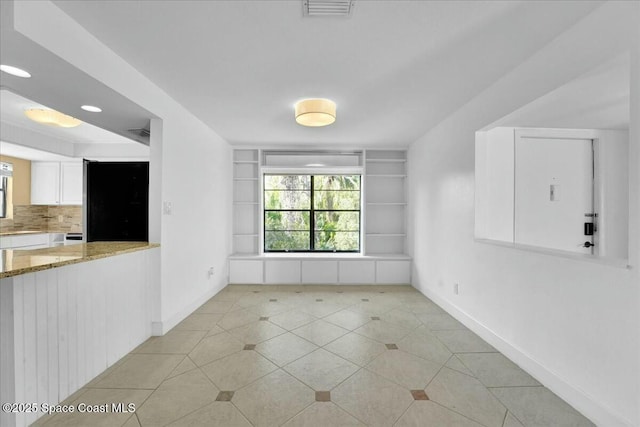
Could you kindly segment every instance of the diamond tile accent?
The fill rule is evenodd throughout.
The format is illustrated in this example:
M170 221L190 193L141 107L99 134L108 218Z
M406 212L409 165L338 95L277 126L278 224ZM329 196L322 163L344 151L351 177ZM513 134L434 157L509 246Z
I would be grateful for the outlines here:
M277 370L237 391L234 396L234 405L256 426L277 426L282 424L315 401L315 392L289 374L281 370Z
M398 346L397 345L393 343L388 343L390 344L385 344L386 348L389 350L398 350Z
M332 390L331 395L332 401L351 414L366 424L372 426L391 426L406 410L414 401L407 390L365 369L361 370L349 378Z
M365 302L369 302L369 299L361 299L361 301Z
M425 391L423 390L410 390L411 394L415 401L416 400L429 400L429 399Z
M283 367L286 371L315 390L330 390L357 371L360 368L356 365L323 349L319 349Z
M276 299L269 299L270 302L275 302L279 300Z
M322 299L317 299L314 301L318 302L322 302L324 300Z
M455 411L488 427L501 427L507 411L505 407L476 379L448 368L443 368L429 384L425 391L432 401ZM551 422L549 425L558 425Z
M269 320L269 317L261 317L260 316L259 321L265 321Z
M315 394L315 398L316 402L331 402L330 391L316 391Z
M220 391L217 397L216 396L216 401L220 401L225 402L231 401L232 398L235 392L233 391Z
M255 344L246 344L243 348L243 350L254 350L256 346Z
M372 320L380 320L380 317L376 316L372 316L371 319Z

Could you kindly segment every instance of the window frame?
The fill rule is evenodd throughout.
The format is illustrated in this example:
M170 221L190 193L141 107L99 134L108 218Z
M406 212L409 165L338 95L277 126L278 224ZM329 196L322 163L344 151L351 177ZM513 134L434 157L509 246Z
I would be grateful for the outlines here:
M345 172L323 171L320 170L316 171L264 171L262 174L262 199L261 203L262 209L262 249L264 253L276 254L277 253L316 253L329 254L362 253L363 180L363 176L362 172ZM316 232L322 232L322 230L315 230L315 212L358 212L358 230L334 230L338 232L350 232L358 234L358 248L355 250L325 250L315 249L315 240ZM359 176L359 202L358 209L316 209L314 206L314 176L353 176ZM265 195L267 191L275 191L266 188L265 182L267 176L308 176L310 184L309 193L309 209L267 209L265 201ZM266 221L267 212L309 212L309 230L266 230L267 219ZM266 239L268 231L296 231L307 232L309 235L309 249L267 249ZM355 190L330 190L333 191L357 191Z

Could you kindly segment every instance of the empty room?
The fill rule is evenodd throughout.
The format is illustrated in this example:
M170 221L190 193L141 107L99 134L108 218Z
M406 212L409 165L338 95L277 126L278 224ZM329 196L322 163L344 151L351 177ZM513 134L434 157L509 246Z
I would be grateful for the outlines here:
M640 421L640 1L171 0L1 0L0 8L0 427L48 426L194 426L639 427Z

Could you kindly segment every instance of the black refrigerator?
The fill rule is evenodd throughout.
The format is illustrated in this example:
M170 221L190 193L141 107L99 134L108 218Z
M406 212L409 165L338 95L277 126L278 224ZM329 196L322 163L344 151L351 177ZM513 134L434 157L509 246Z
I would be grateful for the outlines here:
M84 220L87 242L100 241L148 241L148 228L149 162L102 162L84 160Z

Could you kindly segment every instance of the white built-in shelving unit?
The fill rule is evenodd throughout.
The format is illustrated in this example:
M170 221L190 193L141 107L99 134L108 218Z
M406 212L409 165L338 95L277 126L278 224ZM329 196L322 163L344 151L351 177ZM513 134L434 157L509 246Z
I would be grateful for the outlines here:
M260 198L259 183L259 151L255 149L239 149L234 151L233 160L233 212L234 216L233 223L233 250L235 254L259 254L259 217Z
M261 163L265 153L257 149L235 149L233 156L234 189L233 220L233 254L229 260L229 282L239 284L403 284L411 282L411 259L406 253L406 150L367 150L362 152L358 168L362 169L362 203L361 220L362 236L361 253L332 254L328 253L262 253L262 236L261 185L263 168L269 166Z
M365 212L364 249L365 255L400 255L406 253L406 192L405 188L406 174L406 150L366 150L365 155Z

